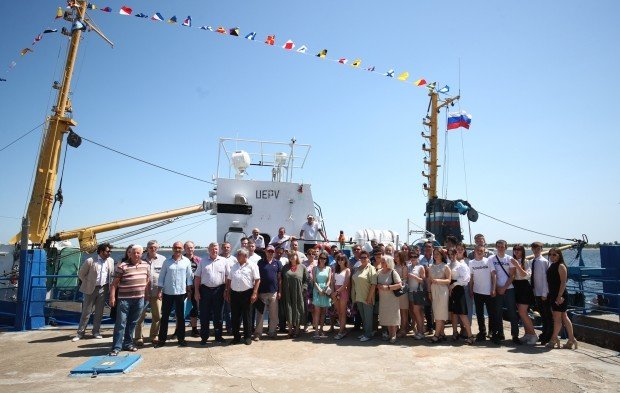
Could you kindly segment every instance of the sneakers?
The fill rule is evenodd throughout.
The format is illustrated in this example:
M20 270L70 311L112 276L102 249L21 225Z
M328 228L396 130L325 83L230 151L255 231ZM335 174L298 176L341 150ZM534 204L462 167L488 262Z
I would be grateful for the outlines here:
M84 337L81 335L77 335L71 339L72 342L76 342L82 339Z
M417 333L413 336L415 340L420 340L424 339L424 334L420 333Z
M484 341L488 338L487 337L486 333L482 332L481 332L476 335L476 341Z
M397 336L395 336L391 338L390 337L389 342L393 344L396 343L397 338L395 337Z
M96 339L101 339L103 338L101 334L99 333L95 333L97 334L93 334L93 338Z
M525 334L524 336L520 338L521 343L528 345L535 345L538 340L537 336L535 335L529 334Z
M360 342L366 342L371 340L371 338L366 336L362 336L360 339Z
M343 338L344 336L344 334L340 333L339 333L335 335L334 339L339 340Z
M360 334L357 338L357 339L361 339L366 336L363 334L361 335Z

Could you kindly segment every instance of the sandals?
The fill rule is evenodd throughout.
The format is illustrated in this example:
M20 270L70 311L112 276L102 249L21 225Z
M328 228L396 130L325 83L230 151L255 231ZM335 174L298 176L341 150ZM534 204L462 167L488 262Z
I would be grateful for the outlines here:
M456 334L453 334L450 340L453 342L454 342L458 341L460 337L458 333L454 333Z
M138 350L138 348L132 345L133 346L130 346L124 349L125 350L129 352L137 352Z
M108 355L109 356L118 356L118 355L120 351L115 349L111 351Z
M441 340L441 336L438 336L434 335L429 338L429 342L434 344L440 342Z
M464 341L466 345L473 345L475 342L475 338L472 334L472 336L470 336Z

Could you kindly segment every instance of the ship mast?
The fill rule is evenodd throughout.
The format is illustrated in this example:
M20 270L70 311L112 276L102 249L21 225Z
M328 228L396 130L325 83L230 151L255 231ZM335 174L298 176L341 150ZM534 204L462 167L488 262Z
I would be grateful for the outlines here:
M27 211L27 216L30 227L29 240L34 244L42 244L47 240L49 224L51 219L57 177L64 135L70 132L77 123L73 118L67 117L67 113L72 112L71 105L69 98L74 67L83 30L88 26L109 42L91 22L85 18L88 2L84 0L71 1L72 11L65 11L64 19L73 22L73 26L70 31L63 28L63 34L71 36L62 81L59 87L55 82L54 87L59 90L56 105L52 108L53 115L47 120L47 127L40 150L33 188ZM11 243L17 243L19 236L18 234L11 239Z
M440 101L438 97L438 92L433 88L429 88L430 106L430 116L428 113L423 122L424 125L428 126L430 130L430 134L421 133L423 137L429 140L430 147L426 147L426 144L423 145L422 150L429 153L429 160L424 159L424 163L430 172L428 174L423 171L422 175L428 179L428 184L424 184L424 188L428 193L428 200L430 201L437 198L437 175L439 166L438 161L438 115L441 109L460 99L460 95Z

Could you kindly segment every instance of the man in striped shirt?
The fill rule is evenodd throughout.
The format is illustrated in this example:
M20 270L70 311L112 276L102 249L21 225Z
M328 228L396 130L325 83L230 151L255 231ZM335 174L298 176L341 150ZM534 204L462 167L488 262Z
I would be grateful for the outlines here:
M149 264L141 259L143 251L142 247L138 245L134 245L131 250L129 260L118 265L115 270L115 278L111 285L110 296L110 305L113 306L117 305L117 314L113 336L113 346L109 356L117 356L121 350L126 350L132 352L138 351L133 341L134 331L145 304L145 298L150 294L150 268Z

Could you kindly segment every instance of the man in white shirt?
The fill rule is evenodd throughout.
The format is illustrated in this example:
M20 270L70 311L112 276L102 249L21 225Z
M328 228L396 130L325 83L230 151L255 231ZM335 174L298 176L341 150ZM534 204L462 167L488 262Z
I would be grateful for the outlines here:
M243 338L246 345L252 344L251 333L251 321L250 317L251 305L257 300L260 277L257 264L248 263L248 252L244 249L239 249L236 254L237 258L237 262L227 270L227 282L226 286L225 297L231 304L232 324L233 339L230 344L237 344L241 342L240 327L241 318L243 321Z
M489 318L489 331L493 331L493 318L495 314L495 299L496 273L493 265L489 263L488 259L484 257L485 249L485 245L476 245L474 251L475 258L469 261L469 266L471 273L471 279L469 285L470 294L473 293L476 315L478 323L478 333L476 337L476 341L482 341L486 340L487 330L485 324L484 307L486 307Z
M553 328L553 319L550 304L547 298L548 292L547 273L550 263L547 259L542 256L542 243L538 242L533 242L531 246L534 257L532 261L532 269L531 282L535 297L536 307L541 316L542 324L542 332L539 338L542 345L547 344L552 336Z
M495 326L492 339L495 344L500 344L505 338L503 328L503 308L506 307L507 312L511 327L512 342L518 345L521 344L518 336L519 332L518 320L516 310L516 302L514 290L512 283L515 277L516 269L512 263L519 263L511 257L505 254L507 243L505 240L498 240L496 243L497 254L488 258L493 265L496 273L496 280L495 313L494 322Z
M248 239L248 262L252 263L257 264L258 262L261 258L261 256L256 253L255 254L256 247L257 248L255 243L252 239Z
M313 247L317 244L318 236L320 234L325 242L329 241L328 240L325 234L318 224L315 220L313 215L309 214L307 217L307 221L302 226L300 232L299 237L304 243L304 252Z
M200 331L201 345L206 345L209 335L209 327L212 315L214 329L215 341L221 343L225 342L222 336L222 315L224 299L225 284L227 264L226 260L218 255L219 251L219 244L213 241L208 248L209 255L201 260L199 263L194 276L194 287L197 288L194 295L199 304Z
M236 257L232 253L232 246L229 242L225 242L221 244L221 257L224 258L227 264L227 268L230 269L237 261ZM232 332L231 327L231 315L230 302L225 299L223 310L223 320L225 324L226 330L229 334Z
M157 337L159 330L161 318L162 301L158 298L158 281L160 272L166 257L157 253L160 244L155 240L150 240L147 244L147 252L143 255L142 260L146 261L150 266L151 282L151 291L149 295L148 300L151 310L151 324L149 336L153 345L157 345L158 341ZM134 338L136 345L141 346L144 344L144 340L142 331L147 311L146 306L139 320L136 327Z
M253 228L252 233L252 234L249 238L249 240L253 240L255 243L257 249L263 249L266 247L264 238L260 233L260 232L258 228Z
M291 249L290 248L290 241L291 237L290 236L286 234L286 230L283 226L278 229L278 235L274 236L272 239L269 244L270 245L274 246L274 248L282 247L287 250Z
M114 270L114 260L110 257L111 247L110 243L103 243L98 245L96 258L89 258L84 261L78 272L78 276L81 281L80 290L83 294L82 311L76 337L71 338L74 342L83 338L86 328L94 307L93 326L92 333L94 338L101 339L100 326L106 299L109 297L109 287L112 281Z

